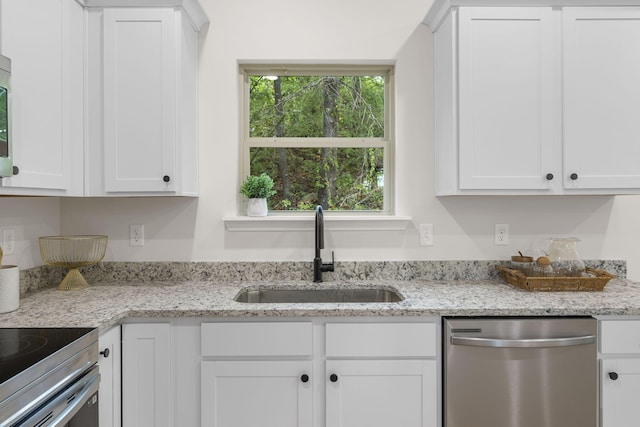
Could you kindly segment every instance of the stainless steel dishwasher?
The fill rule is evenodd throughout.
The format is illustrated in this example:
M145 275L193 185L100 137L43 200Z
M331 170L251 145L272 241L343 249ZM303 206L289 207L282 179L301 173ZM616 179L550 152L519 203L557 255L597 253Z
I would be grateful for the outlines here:
M592 318L444 318L444 427L595 427L597 423L597 377L596 320Z

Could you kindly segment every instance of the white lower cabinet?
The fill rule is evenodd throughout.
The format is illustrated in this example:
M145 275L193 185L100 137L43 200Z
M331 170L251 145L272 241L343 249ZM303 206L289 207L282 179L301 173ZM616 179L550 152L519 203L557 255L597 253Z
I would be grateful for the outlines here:
M201 425L213 427L244 427L251 426L272 427L312 427L313 385L316 380L312 365L313 345L312 321L300 322L235 322L205 323L201 325L201 349L203 358L201 372Z
M98 361L99 369L101 375L99 393L99 425L102 427L121 427L121 326L116 326L100 334L98 342L100 354Z
M171 426L172 405L171 380L171 325L167 323L155 324L126 324L122 326L122 422L124 427L154 427Z
M601 427L636 427L640 419L640 405L638 405L638 396L640 396L640 320L603 320L600 324L600 383Z
M342 323L327 323L325 328L326 386L326 426L337 427L384 427L394 425L406 427L436 427L438 423L438 394L440 383L438 379L436 362L438 335L435 323Z
M202 427L438 427L441 419L439 392L441 385L438 373L439 325L437 318L422 318L409 321L381 321L376 318L354 318L333 321L329 318L294 319L282 321L268 319L227 321L188 319L163 319L153 323L129 323L122 325L122 427L164 426ZM115 369L103 371L101 395L101 426L118 426L117 403ZM117 353L118 331L114 328L101 336L100 345Z
M637 401L640 394L640 354L635 359L605 359L601 361L601 392L602 420L601 427L636 427L640 421L640 406Z
M333 427L387 427L391 426L416 427L437 425L437 374L436 360L328 360L326 366L329 381L326 393L326 425Z
M312 427L312 361L294 361L202 361L202 426L221 427L245 427L250 426L273 427Z
M437 427L439 418L437 360L438 336L436 323L361 323L357 318L350 322L333 323L319 319L305 322L235 322L203 323L201 329L201 347L202 351L201 390L202 426L219 427L242 427L258 425L262 427L304 427L308 426L353 427L387 427L392 426L415 427Z

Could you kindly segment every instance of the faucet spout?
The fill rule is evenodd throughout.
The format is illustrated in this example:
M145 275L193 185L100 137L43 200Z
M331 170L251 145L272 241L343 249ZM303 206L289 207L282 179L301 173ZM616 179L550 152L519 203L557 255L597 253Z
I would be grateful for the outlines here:
M324 249L324 230L323 211L321 205L318 205L315 210L315 255L313 263L313 273L314 277L313 281L316 283L322 282L322 272L328 271L333 273L334 269L334 255L332 250L332 259L331 263L322 263L321 250Z
M315 258L321 258L321 251L324 247L324 232L323 211L322 206L318 205L315 210Z

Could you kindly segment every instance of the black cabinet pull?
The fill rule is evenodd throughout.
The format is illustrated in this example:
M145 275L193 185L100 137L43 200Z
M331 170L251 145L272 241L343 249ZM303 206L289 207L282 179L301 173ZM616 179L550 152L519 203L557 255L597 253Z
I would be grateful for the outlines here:
M618 379L619 375L615 372L609 372L608 375L610 379L615 381L616 380Z
M574 173L573 172L570 176L570 179L573 180L577 180L578 178L578 174Z
M166 183L170 182L170 176L166 175L164 176L163 177L163 181Z
M546 176L546 179L550 181L551 180L553 180L554 176L552 173L548 173Z
M107 348L106 348L102 351L100 351L100 355L101 355L106 358L108 358L110 353L110 350Z
M301 381L304 383L307 383L309 380L309 376L307 374L303 374L301 377Z
M12 172L14 176L19 174L19 167L17 166L13 166L12 168Z
M335 374L331 374L329 378L332 383L333 381L333 383L337 382L338 378L339 377Z

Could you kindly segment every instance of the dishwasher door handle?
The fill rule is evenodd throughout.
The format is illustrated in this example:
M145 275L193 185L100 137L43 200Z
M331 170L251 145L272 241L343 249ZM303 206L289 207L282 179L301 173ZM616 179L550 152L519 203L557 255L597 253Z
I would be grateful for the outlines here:
M595 343L596 339L595 335L587 335L585 336L554 338L530 339L509 339L489 338L471 337L451 336L451 344L456 345L482 347L507 348L538 348L561 347L584 345Z

